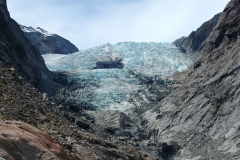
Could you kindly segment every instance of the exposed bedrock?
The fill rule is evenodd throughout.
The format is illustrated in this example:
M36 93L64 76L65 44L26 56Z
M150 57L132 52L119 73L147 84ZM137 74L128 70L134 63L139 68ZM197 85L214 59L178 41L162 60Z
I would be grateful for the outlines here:
M27 79L30 83L38 88L42 91L51 94L62 86L53 81L53 75L47 68L44 63L44 60L36 49L28 40L17 23L11 18L6 5L6 0L2 0L0 3L0 37L1 41L0 46L0 56L6 58L18 72L20 72L23 77Z
M58 142L56 138L51 137L49 134L45 133L34 127L26 123L15 121L7 121L3 123L1 121L0 124L0 156L5 159L7 160L22 159L20 160L27 159L70 159L59 142Z
M213 18L206 22L201 25L196 31L192 31L188 37L182 37L178 39L173 42L182 52L186 52L185 53L196 57L197 56L199 55L206 44L207 41L213 29L216 25L218 21L221 14L221 13L217 14L213 17Z
M192 67L181 87L173 92L159 103L155 108L146 112L142 115L142 119L145 121L144 126L145 130L149 130L154 129L158 131L155 137L156 141L161 142L177 142L182 148L175 159L240 159L239 142L239 122L240 86L240 29L240 0L232 0L227 5L221 15L217 24L211 33L205 46L202 51L202 55L198 58Z
M92 68L95 69L109 69L113 68L122 69L124 66L123 62L122 64L122 59L118 57L115 57L105 56L103 57L96 62L96 67Z

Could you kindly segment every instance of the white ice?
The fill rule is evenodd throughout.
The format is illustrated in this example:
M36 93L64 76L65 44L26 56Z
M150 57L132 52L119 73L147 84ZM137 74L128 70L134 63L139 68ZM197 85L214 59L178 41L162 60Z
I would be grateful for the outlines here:
M135 107L136 103L132 103L128 98L134 99L134 96L139 94L142 90L146 89L146 84L142 84L140 80L136 76L137 72L152 77L156 76L165 77L169 77L176 73L186 69L192 63L193 59L189 56L179 51L173 44L167 43L146 43L124 42L123 43L111 44L107 44L68 55L46 54L43 57L48 68L53 71L67 71L75 74L70 74L72 78L74 78L91 86L87 89L80 89L77 94L75 92L75 98L79 98L103 110L124 110L133 107ZM124 69L100 69L92 70L96 66L96 62L107 56L114 58L121 58L124 65Z

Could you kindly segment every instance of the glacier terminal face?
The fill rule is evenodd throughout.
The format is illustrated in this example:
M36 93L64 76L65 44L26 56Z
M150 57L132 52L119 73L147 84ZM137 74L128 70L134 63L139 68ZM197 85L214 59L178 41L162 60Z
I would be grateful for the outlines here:
M43 57L48 68L52 71L63 71L80 83L83 83L85 87L82 87L76 90L72 90L68 95L70 98L83 101L93 106L98 110L119 110L123 111L130 108L141 107L141 103L149 103L149 97L155 97L154 93L148 92L148 85L157 81L159 77L163 79L170 77L174 74L183 70L187 69L193 60L190 56L183 53L174 45L169 43L147 43L123 42L112 45L108 43L104 45L67 55L45 54ZM109 69L95 69L97 62L101 62L105 60L109 61L114 60L121 60L124 66L122 69L113 68Z

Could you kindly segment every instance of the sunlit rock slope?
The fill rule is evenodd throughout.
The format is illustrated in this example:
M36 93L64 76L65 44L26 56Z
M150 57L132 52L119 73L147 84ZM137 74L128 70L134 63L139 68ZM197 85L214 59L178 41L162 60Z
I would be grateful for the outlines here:
M240 109L240 26L240 0L232 0L227 5L221 15L217 24L212 31L199 59L194 64L185 81L181 87L173 92L163 100L152 110L147 111L142 117L145 123L145 130L156 130L155 135L151 137L157 142L163 142L170 143L174 142L181 146L181 150L178 154L178 159L214 159L218 160L223 159L240 159L240 131L240 119L239 115Z

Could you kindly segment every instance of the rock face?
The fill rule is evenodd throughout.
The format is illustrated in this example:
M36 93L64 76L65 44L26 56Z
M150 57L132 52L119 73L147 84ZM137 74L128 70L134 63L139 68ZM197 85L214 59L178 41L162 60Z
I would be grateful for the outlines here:
M39 27L35 29L31 27L27 27L22 25L20 25L21 28L24 33L28 39L31 43L33 45L39 50L40 54L52 53L59 54L68 54L73 53L79 51L78 48L69 41L62 37L56 34L52 34Z
M123 64L123 63L115 61L105 61L103 62L98 62L96 63L96 67L93 68L96 69L108 69L115 68L122 69L124 65Z
M182 37L178 39L173 42L176 46L180 48L180 50L187 53L188 54L195 56L199 55L199 54L204 47L210 34L217 23L221 14L221 13L218 14L213 17L213 18L208 21L204 23L195 31L191 32L191 34L187 37Z
M181 150L175 155L175 159L240 159L239 140L239 125L240 83L240 17L239 15L240 9L240 0L231 0L222 12L218 22L211 33L205 46L203 49L202 54L192 67L185 80L182 86L159 103L155 109L147 111L143 114L142 119L146 121L145 130L155 129L157 133L151 137L154 141L161 142L170 143L174 142L180 146Z
M109 69L114 68L121 69L125 66L124 65L121 61L122 61L122 59L117 57L113 59L112 57L105 57L103 58L96 63L96 67L92 68L95 69Z
M12 121L7 121L4 123L0 122L0 156L5 159L9 160L20 159L18 160L29 159L70 159L66 153L65 152L62 146L58 143L57 139L52 137L48 134L43 132L36 128L28 124L22 122Z
M49 93L53 92L61 86L54 82L52 73L47 69L42 58L37 50L30 43L21 30L18 24L10 17L6 4L6 0L0 0L0 37L1 41L0 46L0 56L5 57L14 67L16 69L22 74L22 76L28 79L30 83L38 87L42 91Z

